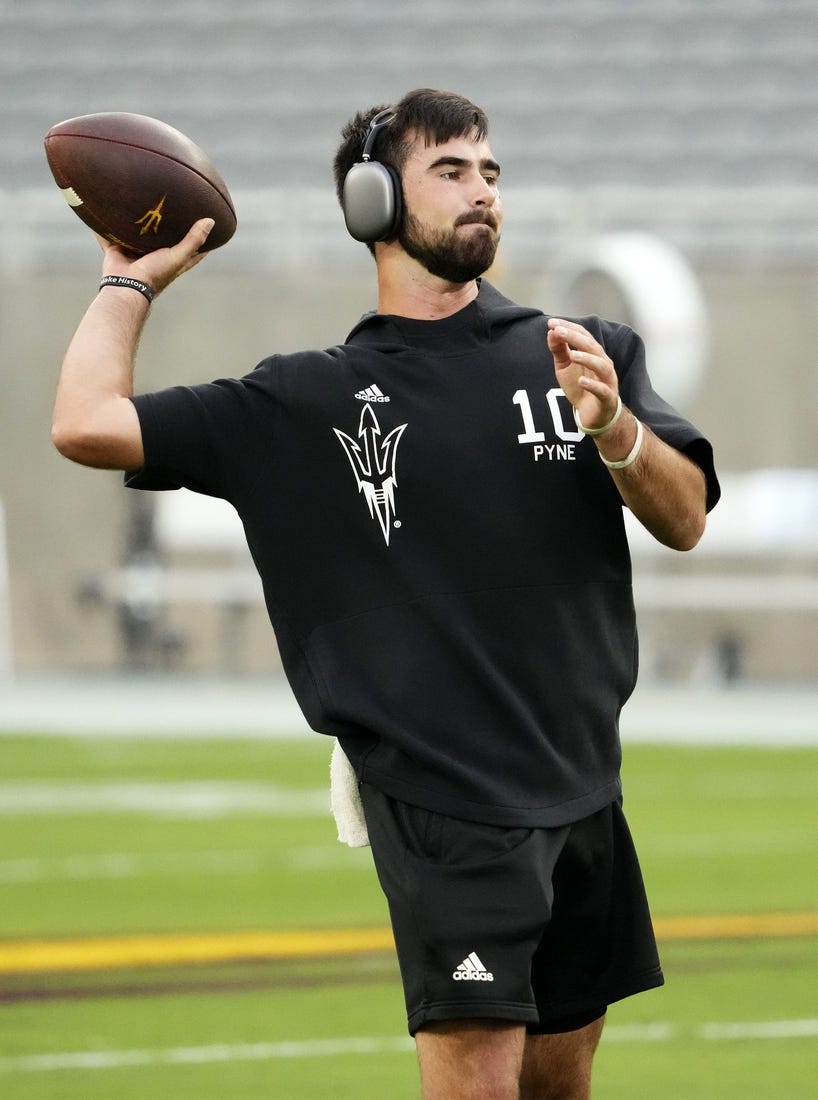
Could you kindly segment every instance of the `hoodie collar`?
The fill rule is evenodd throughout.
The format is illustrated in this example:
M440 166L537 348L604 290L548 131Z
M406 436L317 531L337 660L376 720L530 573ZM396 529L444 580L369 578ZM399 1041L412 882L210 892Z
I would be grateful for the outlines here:
M428 346L451 340L460 333L470 333L474 337L488 336L493 326L506 324L517 319L543 315L540 310L520 306L504 296L484 279L480 279L477 297L464 308L445 318L430 321L407 318L397 315L369 312L362 317L347 337L346 343L355 345L396 344L407 346Z

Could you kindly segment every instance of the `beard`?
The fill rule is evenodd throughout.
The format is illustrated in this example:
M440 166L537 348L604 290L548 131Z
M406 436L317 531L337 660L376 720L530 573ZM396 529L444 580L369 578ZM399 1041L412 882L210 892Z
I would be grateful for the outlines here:
M470 212L458 218L451 229L433 229L425 227L415 215L406 210L397 239L406 253L422 265L430 274L448 282L460 284L470 282L484 273L493 263L499 241L497 217L490 210ZM470 232L463 234L458 233L458 227L467 224L482 224L488 227L487 231Z

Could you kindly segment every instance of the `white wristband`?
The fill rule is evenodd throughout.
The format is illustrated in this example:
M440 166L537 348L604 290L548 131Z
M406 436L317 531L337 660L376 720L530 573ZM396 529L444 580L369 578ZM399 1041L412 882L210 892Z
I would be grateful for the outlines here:
M644 433L643 425L640 420L636 419L637 433L633 447L627 457L619 461L610 461L606 459L600 454L601 461L610 469L620 470L630 466L637 458L639 454L643 443Z
M573 413L576 425L584 434L591 436L597 436L607 431L615 425L622 414L623 408L621 398L618 394L617 399L617 406L614 414L611 420L603 426L598 428L587 428L582 424L579 413L576 407L573 408Z

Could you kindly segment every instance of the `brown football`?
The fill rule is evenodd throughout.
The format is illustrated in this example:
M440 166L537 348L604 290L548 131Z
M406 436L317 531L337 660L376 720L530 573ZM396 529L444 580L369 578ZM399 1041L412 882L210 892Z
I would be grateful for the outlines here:
M133 113L108 112L81 116L58 123L49 130L44 139L46 157L55 180L71 208L90 228L132 253L141 254L178 243L198 218L211 217L215 223L204 247L209 250L222 246L233 236L237 224L233 203L225 182L204 152L183 133L157 119Z

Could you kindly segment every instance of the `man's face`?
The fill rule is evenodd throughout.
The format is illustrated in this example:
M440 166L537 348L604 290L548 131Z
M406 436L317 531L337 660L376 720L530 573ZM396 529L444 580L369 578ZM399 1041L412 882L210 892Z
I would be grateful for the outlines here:
M483 274L492 264L500 238L502 208L498 190L499 168L486 141L455 138L441 145L426 146L421 138L416 140L403 169L402 178L405 211L398 239L405 252L435 276L452 283L466 283Z

